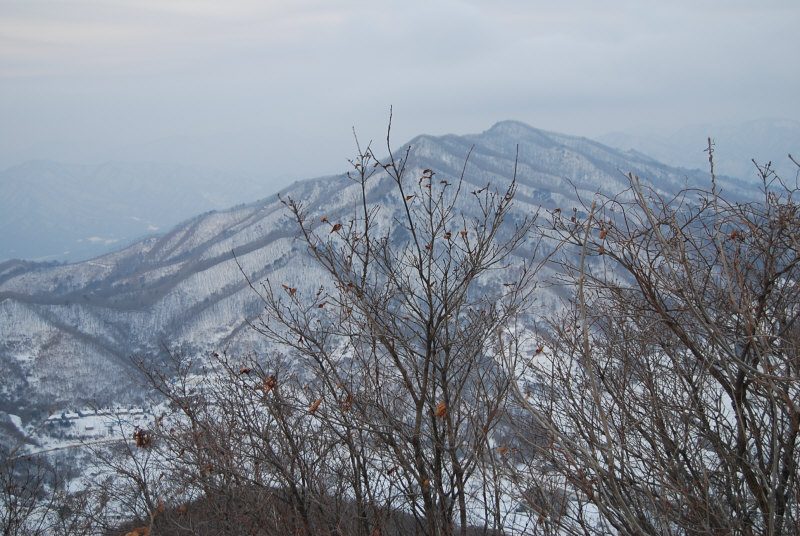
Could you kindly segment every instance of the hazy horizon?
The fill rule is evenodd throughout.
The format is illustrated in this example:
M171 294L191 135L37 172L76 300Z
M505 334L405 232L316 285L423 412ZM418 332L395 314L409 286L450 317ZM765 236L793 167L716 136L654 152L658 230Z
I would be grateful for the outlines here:
M476 133L508 118L539 128L592 138L610 132L679 128L691 124L740 122L765 117L800 120L800 74L781 59L788 51L800 49L800 4L788 1L649 4L619 1L602 4L587 1L545 2L455 0L380 3L348 0L331 5L320 1L266 2L235 0L223 4L206 0L47 0L35 3L11 0L0 5L0 170L34 157L89 164L112 159L184 162L262 177L277 189L294 179L341 171L354 150L352 131L382 144L390 106L394 107L393 139L398 145L419 134Z

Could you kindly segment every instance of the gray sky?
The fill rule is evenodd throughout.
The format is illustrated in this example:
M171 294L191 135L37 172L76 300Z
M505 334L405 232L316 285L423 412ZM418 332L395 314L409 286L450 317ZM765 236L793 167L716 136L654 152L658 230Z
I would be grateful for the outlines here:
M188 161L251 173L280 184L286 180L342 171L353 151L352 126L363 139L383 137L390 104L394 107L393 139L396 146L419 134L477 133L504 119L517 119L541 128L586 136L646 126L677 127L687 124L777 117L800 120L800 71L795 64L800 47L800 3L796 0L628 1L552 0L336 0L1 0L0 5L0 169L34 157L91 163L107 159Z

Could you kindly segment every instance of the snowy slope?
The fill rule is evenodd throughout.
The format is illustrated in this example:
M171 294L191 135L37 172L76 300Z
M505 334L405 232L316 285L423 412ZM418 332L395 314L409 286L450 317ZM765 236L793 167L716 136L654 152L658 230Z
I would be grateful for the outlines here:
M129 356L158 361L164 346L201 355L224 349L235 352L265 352L264 342L246 327L246 320L262 309L239 267L255 282L268 278L278 283L288 282L302 289L318 288L323 274L311 264L295 237L296 229L276 196L246 205L198 216L157 237L138 242L125 249L84 262L59 266L14 262L0 264L0 369L7 379L0 387L0 410L29 418L54 406L139 402L145 395ZM519 146L517 211L520 217L534 213L539 207L571 209L576 203L576 192L588 200L595 192L618 193L627 188L627 171L648 179L665 193L687 186L708 186L707 174L668 167L648 158L611 149L591 140L540 131L518 122L503 122L480 134L466 136L418 137L396 151L398 157L411 145L409 168L413 178L429 167L442 179L458 178L471 149L465 177L469 187L481 188L488 183L501 187L511 179ZM302 201L310 211L346 222L355 211L359 190L344 174L296 183L280 194ZM378 175L373 179L368 194L371 202L380 204L388 222L396 211L389 183ZM735 196L747 196L746 187L732 181L725 185Z

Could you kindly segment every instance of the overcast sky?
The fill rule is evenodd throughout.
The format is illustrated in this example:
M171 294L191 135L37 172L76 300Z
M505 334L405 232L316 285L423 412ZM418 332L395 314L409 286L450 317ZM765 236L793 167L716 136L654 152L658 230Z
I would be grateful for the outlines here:
M478 133L502 119L517 119L536 127L588 137L645 126L676 127L688 124L776 117L800 120L800 69L796 68L800 45L800 3L796 0L631 1L559 0L335 0L1 0L0 5L0 169L33 157L89 162L111 158L176 160L252 172L276 181L342 171L353 150L352 127L365 139L383 137L390 105L394 108L393 138L397 146L417 134Z

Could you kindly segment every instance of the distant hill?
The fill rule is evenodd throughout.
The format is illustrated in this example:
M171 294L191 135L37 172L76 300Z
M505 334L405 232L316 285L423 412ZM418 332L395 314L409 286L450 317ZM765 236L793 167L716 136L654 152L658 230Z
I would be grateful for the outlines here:
M708 170L707 138L711 137L715 147L715 168L719 173L747 180L758 178L752 159L762 165L771 161L775 170L785 179L793 179L799 171L786 156L790 153L800 162L800 122L782 119L760 119L736 124L707 124L687 126L674 131L656 131L648 129L637 132L620 132L607 134L597 138L601 143L624 150L633 149L668 164L693 169Z
M0 262L13 258L34 260L71 261L83 260L121 248L146 235L164 232L181 221L205 211L226 208L238 202L259 198L269 193L264 185L253 182L243 183L238 177L170 164L110 162L97 166L85 166L45 161L31 161L0 172Z
M0 370L5 380L0 386L0 410L15 413L58 405L140 399L146 393L139 388L129 357L134 354L145 360L159 360L163 345L195 356L225 349L235 352L266 352L263 340L247 327L246 319L262 311L262 306L237 266L233 251L247 276L255 282L268 278L277 283L287 282L303 291L316 290L326 279L310 261L295 236L297 231L280 202L273 196L260 201L197 216L158 236L136 242L124 249L87 261L64 265L12 261L0 264ZM473 147L466 172L467 189L506 185L513 175L518 145L518 192L515 202L515 219L532 214L539 208L571 210L577 204L576 195L589 200L596 192L619 193L627 188L627 171L638 175L663 192L673 192L687 186L709 186L708 173L671 167L641 154L615 150L592 140L538 130L524 124L507 120L478 135L420 136L410 141L409 177L421 176L423 169L433 169L441 179L453 180L460 175L468 152ZM281 193L303 202L312 217L326 216L329 221L352 219L358 187L343 174L294 183ZM388 219L401 213L386 175L380 172L370 181L368 197ZM728 195L742 199L755 194L751 185L720 178ZM87 199L95 194L102 179L97 178L79 199ZM37 212L42 218L59 208L54 199L49 207L40 207ZM557 299L550 289L539 297L544 307ZM153 214L139 213L143 222L159 224ZM166 204L181 202L184 211L198 201L170 200ZM194 200L199 193L186 190L186 196ZM474 210L465 202L459 210ZM65 187L63 196L75 194ZM55 226L58 214L51 214Z

